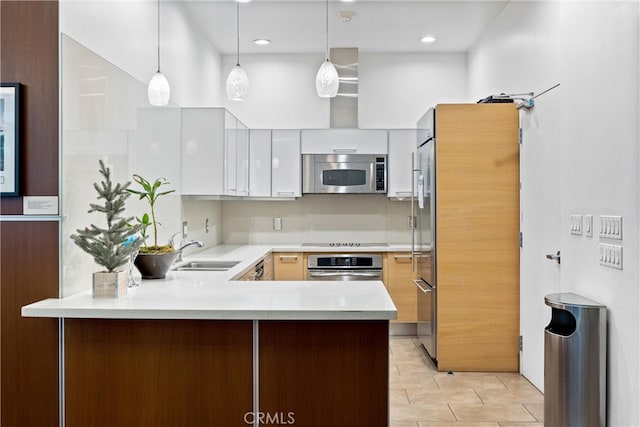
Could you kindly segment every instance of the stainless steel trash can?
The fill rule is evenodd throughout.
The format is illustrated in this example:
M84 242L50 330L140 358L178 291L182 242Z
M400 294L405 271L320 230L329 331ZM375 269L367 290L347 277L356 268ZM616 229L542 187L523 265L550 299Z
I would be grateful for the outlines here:
M571 427L606 426L606 307L591 300L572 293L547 294L544 303L552 308L552 319L545 329L544 392L544 425L548 427Z

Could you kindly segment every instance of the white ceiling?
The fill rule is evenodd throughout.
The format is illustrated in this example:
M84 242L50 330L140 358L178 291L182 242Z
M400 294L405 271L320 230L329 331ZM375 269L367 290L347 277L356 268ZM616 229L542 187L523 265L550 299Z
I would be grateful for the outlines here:
M356 47L363 52L464 52L469 50L485 29L510 1L468 1L448 0L440 1L422 0L412 1L390 0L364 0L348 1L329 0L329 47ZM248 3L240 3L240 53L298 53L325 52L325 2L316 0L253 0ZM183 0L187 11L208 37L219 52L226 54L236 54L236 2L232 0ZM350 23L342 23L338 16L341 11L350 11L355 13ZM256 38L268 38L273 42L266 46L257 46L251 41ZM432 44L421 43L420 38L427 34L435 35L438 39Z

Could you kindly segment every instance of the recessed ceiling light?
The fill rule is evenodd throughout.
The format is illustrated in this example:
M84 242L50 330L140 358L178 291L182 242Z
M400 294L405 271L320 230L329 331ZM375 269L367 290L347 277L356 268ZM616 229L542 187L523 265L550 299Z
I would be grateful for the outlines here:
M421 42L426 43L432 43L436 41L436 37L432 35L427 35L421 38Z
M247 3L251 1L252 0L235 0L239 3Z
M267 39L264 39L260 38L258 39L254 39L253 42L257 45L267 45L271 43L271 40Z

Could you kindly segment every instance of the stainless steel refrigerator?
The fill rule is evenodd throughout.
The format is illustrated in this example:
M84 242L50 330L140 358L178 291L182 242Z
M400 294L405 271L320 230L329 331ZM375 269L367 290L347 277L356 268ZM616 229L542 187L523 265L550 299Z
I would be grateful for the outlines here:
M438 359L437 318L437 275L435 259L437 254L436 247L436 223L435 208L436 204L435 179L436 109L431 107L418 122L418 130L417 151L414 160L414 180L418 189L414 193L414 201L413 206L416 223L415 237L413 243L413 254L417 261L416 277L414 281L417 287L417 334L423 346L436 365Z

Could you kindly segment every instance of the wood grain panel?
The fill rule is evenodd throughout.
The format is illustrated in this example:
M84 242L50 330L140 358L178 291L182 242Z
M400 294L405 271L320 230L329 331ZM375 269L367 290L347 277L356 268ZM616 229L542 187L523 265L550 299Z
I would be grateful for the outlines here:
M0 425L5 426L58 426L58 320L54 319L21 317L21 307L47 297L57 297L59 276L58 234L59 226L58 222L0 222L0 346L2 353L0 360L1 396Z
M518 371L519 301L519 169L518 114L513 104L466 104L462 105L438 105L437 110L436 180L437 192L437 210L438 338L439 370L497 370Z
M261 321L259 341L260 355L260 411L267 414L292 414L296 425L308 427L344 426L357 427L388 426L388 321L332 322L313 321L308 322Z
M0 3L0 75L3 82L18 82L23 84L22 117L22 138L20 168L22 172L22 195L58 195L58 33L58 1L4 1ZM0 205L0 214L22 214L22 197L2 198Z
M273 263L274 273L274 279L284 281L296 281L303 280L305 273L305 263L303 260L303 254L300 252L286 252L282 253L276 252L273 255L274 259Z
M65 319L65 332L66 425L70 427L105 426L245 426L244 415L252 410L252 321L144 320Z
M416 287L413 281L414 274L411 270L411 255L408 251L404 253L390 253L386 256L388 258L385 277L387 275L387 287L390 295L397 309L397 318L394 322L417 322L417 292Z

